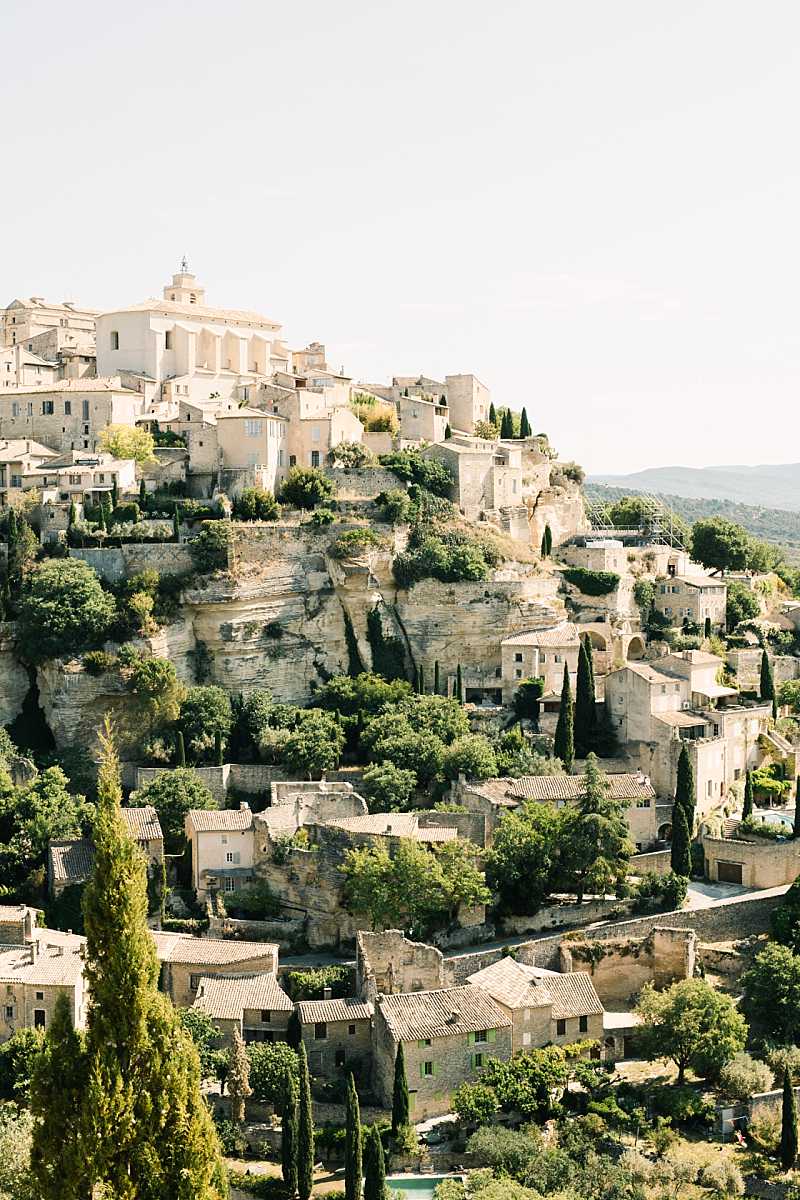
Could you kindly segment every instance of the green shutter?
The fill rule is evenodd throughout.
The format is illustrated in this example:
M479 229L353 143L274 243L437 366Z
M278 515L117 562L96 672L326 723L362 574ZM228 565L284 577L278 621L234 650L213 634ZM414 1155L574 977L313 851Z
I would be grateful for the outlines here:
M432 1061L432 1075L435 1077L438 1073L437 1067L437 1063L434 1061Z
M420 1076L424 1079L425 1077L424 1062L420 1062Z
M418 1048L421 1048L419 1049L425 1048L425 1039L419 1039L418 1042Z
M468 1044L472 1046L475 1042L475 1033L471 1031L468 1035Z
M487 1039L489 1043L494 1043L496 1039L496 1029L489 1029L487 1032Z

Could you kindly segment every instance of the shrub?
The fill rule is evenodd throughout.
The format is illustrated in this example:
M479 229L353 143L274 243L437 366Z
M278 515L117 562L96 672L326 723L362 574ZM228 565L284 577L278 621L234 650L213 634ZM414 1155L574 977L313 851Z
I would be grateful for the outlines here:
M87 673L93 676L99 676L112 670L117 666L117 660L114 655L102 650L97 650L86 653L83 657L83 665Z
M348 530L339 535L329 548L329 552L332 557L339 560L358 555L364 551L382 546L382 539L369 526Z
M253 1043L248 1045L247 1052L250 1059L250 1084L255 1100L273 1103L279 1110L284 1093L286 1072L298 1073L298 1060L296 1052L285 1042L274 1043Z
M342 442L330 450L329 460L332 464L346 468L361 468L375 463L376 459L374 454L361 442Z
M710 1127L715 1122L715 1110L712 1102L703 1098L699 1092L688 1086L661 1087L650 1095L654 1114L668 1118L675 1124L705 1127Z
M245 521L273 521L279 519L281 508L271 491L258 487L249 487L244 489L241 494L234 502L234 513L238 519Z
M106 637L116 612L113 597L104 591L96 574L88 565L78 559L45 560L31 572L24 584L18 624L18 637L22 656L33 662L84 651L94 647Z
M334 521L335 517L333 512L330 508L324 507L318 507L311 514L308 523L313 526L319 528L329 525Z
M336 484L317 468L309 468L293 467L289 472L281 492L281 500L297 508L310 510L332 499L336 494L337 489Z
M720 1073L720 1090L726 1099L745 1101L753 1094L770 1090L773 1086L773 1072L766 1063L758 1061L746 1052L739 1052L723 1066Z
M685 900L688 888L688 879L671 871L663 876L653 872L645 874L640 880L636 892L636 897L644 900L653 899L660 902L660 906L668 912L680 908Z
M395 489L382 493L376 498L376 502L381 509L384 519L393 524L407 524L411 518L414 508L412 500L408 493L399 489Z
M189 549L193 564L200 573L208 573L218 570L224 570L228 567L229 551L232 538L230 526L227 522L211 521L203 521L199 535L189 542Z
M278 915L280 911L280 903L264 880L253 885L224 895L225 908L229 912L237 911L255 920L260 920Z
M728 1200L732 1197L745 1195L745 1185L743 1176L737 1165L728 1159L720 1159L703 1166L701 1174L701 1183L713 1193L720 1200Z
M188 690L180 708L180 725L185 737L187 748L197 757L201 757L213 750L217 736L221 738L223 746L227 743L233 723L233 714L229 695L224 689L213 685L192 687Z
M561 570L564 579L578 588L583 594L593 596L605 595L615 590L619 583L620 576L614 572L600 571L594 571L579 567L572 567Z
M111 517L111 524L116 525L129 523L136 524L141 520L141 511L139 505L135 502L125 502L117 505L113 511Z
M332 998L345 998L352 994L352 977L350 968L336 965L289 972L286 977L286 988L291 999L296 1002L304 1000L322 1000L325 988L330 988Z
M453 486L453 480L447 468L437 459L423 457L419 450L402 450L379 456L379 463L406 482L417 484L422 489L441 497L449 497Z

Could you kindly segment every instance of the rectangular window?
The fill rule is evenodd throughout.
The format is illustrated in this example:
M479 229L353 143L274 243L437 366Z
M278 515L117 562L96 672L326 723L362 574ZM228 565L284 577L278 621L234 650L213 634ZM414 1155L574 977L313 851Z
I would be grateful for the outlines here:
M228 851L226 854L226 862L236 865L240 863L240 851Z
M28 417L33 415L33 403L28 401L27 406L27 413Z
M434 1065L431 1060L427 1060L421 1063L421 1075L424 1077L433 1077L434 1073Z
M514 675L515 679L522 679L523 672L521 668L515 668Z
M588 1016L583 1015L579 1017L579 1032L584 1033L588 1032Z
M483 1064L483 1053L477 1053L472 1056L472 1065L474 1069L482 1068Z
M352 1036L356 1033L356 1024L348 1024L348 1034Z
M44 1000L44 992L42 991L38 991L35 993L35 997L37 1001L41 1001Z
M82 420L85 422L89 421L90 417L90 404L89 400L85 399L82 402ZM84 431L88 433L88 430Z
M54 415L54 401L50 400L42 401L42 415Z
M261 1014L260 1018L263 1023L271 1023L271 1010L261 1010Z
M315 1040L327 1040L327 1026L325 1022L316 1022L314 1028L314 1036Z
M5 1015L7 1021L13 1020L15 1011L13 1005L7 1005L5 1009Z
M235 879L229 877L224 879L224 891L227 893L233 893L236 889L236 883Z
M320 464L320 455L319 451L311 451L311 464L312 468L317 468Z
M320 426L312 426L311 433L311 438L312 442L320 442Z
M173 335L171 331L165 331L165 350L171 350L173 347Z
M256 437L261 435L262 431L262 421L258 420L245 420L245 436L250 437Z
M18 488L22 488L23 482L23 478L21 474L11 474L11 487Z
M64 413L66 416L70 416L72 412L71 404L71 400L65 400L64 405Z
M514 660L518 663L522 663L523 661L523 654L521 653L515 653Z
M557 1036L561 1036L565 1035L566 1031L566 1019L558 1019L556 1022L556 1030Z
M113 352L119 349L119 332L115 330L110 332L110 348Z
M42 1009L34 1009L34 1028L39 1029L44 1029L46 1026L46 1012Z
M296 455L290 455L289 458L289 467L293 467L296 466Z
M12 417L15 418L19 416L19 406L18 402L13 402L11 407L12 411Z
M189 987L192 992L197 991L199 984L201 976L198 974L190 974Z

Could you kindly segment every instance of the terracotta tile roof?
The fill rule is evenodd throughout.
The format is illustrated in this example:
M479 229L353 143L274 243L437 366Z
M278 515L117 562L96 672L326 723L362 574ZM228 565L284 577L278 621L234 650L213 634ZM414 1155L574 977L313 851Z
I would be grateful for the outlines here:
M50 843L48 851L51 878L55 883L69 885L83 882L89 878L94 864L94 848L89 840L65 840Z
M531 799L539 801L576 800L584 793L586 775L555 776L525 776L508 781L508 793L518 800ZM638 801L642 799L655 797L655 792L649 780L643 775L635 773L607 774L610 796L616 800Z
M28 906L24 904L10 906L6 905L0 905L0 923L14 923L23 920L28 910Z
M552 998L549 988L550 977L555 977L557 973L535 968L518 962L508 955L496 962L476 972L468 977L468 983L481 988L489 993L494 999L510 1008L549 1007L552 1003Z
M273 943L193 937L189 935L166 933L152 930L159 961L188 964L228 965L240 962L248 962L271 957L273 967L277 967L279 946Z
M452 1037L482 1030L510 1027L511 1022L487 993L471 985L417 993L378 996L376 1003L395 1039L409 1041L425 1038Z
M189 810L188 818L196 832L219 832L247 830L252 827L252 811L248 808L217 810Z
M163 835L158 816L154 807L149 805L140 807L125 807L121 808L121 814L132 837L140 841L163 840Z
M325 1000L301 1001L297 1006L302 1024L309 1024L323 1022L327 1023L344 1022L350 1022L370 1019L372 1015L372 1004L353 998L333 998Z
M198 986L198 993L193 1006L204 1011L213 1018L234 1020L241 1019L245 1009L258 1009L283 1012L292 1012L294 1006L287 994L282 990L272 973L222 977L202 976Z
M28 394L60 392L74 392L78 393L105 392L123 393L132 396L140 397L140 393L122 386L119 377L112 377L87 378L56 380L51 383L32 386L22 386L2 391L2 398L11 397L17 394Z
M582 972L559 974L547 979L547 986L552 995L553 1003L551 1019L560 1019L585 1015L600 1014L604 1011L589 974Z
M502 646L524 645L543 646L564 646L578 644L579 638L577 627L572 623L566 622L554 627L520 632L503 639L501 643Z
M332 819L324 823L330 827L338 828L346 832L369 834L380 836L393 836L421 841L443 842L457 839L457 829L438 825L420 829L417 813L405 813L391 812Z
M7 983L49 984L66 986L75 984L82 974L82 962L79 951L79 940L75 939L75 945L44 946L40 944L39 952L35 954L33 945L29 944L0 952L0 982Z

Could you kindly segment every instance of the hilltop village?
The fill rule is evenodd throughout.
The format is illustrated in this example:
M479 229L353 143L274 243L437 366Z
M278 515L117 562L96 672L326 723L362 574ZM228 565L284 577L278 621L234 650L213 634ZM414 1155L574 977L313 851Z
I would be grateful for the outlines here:
M800 580L778 551L719 518L688 527L653 496L603 506L585 501L582 468L549 442L546 406L523 394L498 401L472 373L360 381L329 364L323 342L291 350L277 322L254 312L214 307L185 260L159 296L106 313L29 296L4 307L0 340L0 761L0 1098L35 1131L48 1105L36 1057L92 1044L97 939L128 911L108 883L115 853L141 883L142 948L153 983L198 1052L207 1145L223 1144L234 1194L308 1199L312 1187L358 1198L362 1172L358 1109L372 1126L363 1151L366 1200L382 1200L385 1184L444 1200L739 1195L770 1176L784 1190L794 1182L800 1049L800 828L795 815L800 737Z

